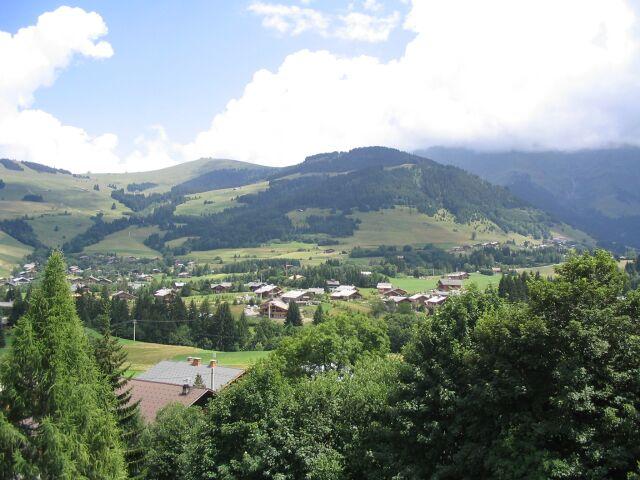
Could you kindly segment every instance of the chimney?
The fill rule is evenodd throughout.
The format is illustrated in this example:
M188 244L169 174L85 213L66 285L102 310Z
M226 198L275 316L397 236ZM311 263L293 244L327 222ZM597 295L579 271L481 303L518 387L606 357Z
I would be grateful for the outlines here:
M209 363L209 367L213 368L217 366L217 360L213 359L211 359Z
M193 357L192 362L192 366L197 367L201 365L201 358L199 357Z
M189 379L187 378L184 379L183 380L182 391L182 395L188 395L190 390L190 389Z

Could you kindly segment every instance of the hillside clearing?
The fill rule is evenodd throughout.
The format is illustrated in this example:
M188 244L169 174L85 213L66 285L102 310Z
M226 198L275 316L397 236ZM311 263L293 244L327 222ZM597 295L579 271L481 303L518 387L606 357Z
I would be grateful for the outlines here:
M158 227L136 227L134 226L114 233L107 236L101 241L95 244L86 247L84 251L88 253L114 253L121 256L152 257L160 256L160 253L144 245L143 241L150 235L160 231Z

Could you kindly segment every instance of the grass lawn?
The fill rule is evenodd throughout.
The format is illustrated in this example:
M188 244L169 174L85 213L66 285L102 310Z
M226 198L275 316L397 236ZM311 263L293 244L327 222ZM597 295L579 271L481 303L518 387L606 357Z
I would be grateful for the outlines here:
M9 275L11 271L15 266L20 265L24 256L32 252L32 248L18 241L4 232L0 231L0 276L5 277Z
M153 257L160 256L160 253L144 245L143 242L149 235L161 231L155 226L150 227L130 227L121 231L116 232L107 236L101 241L96 244L88 246L84 251L88 253L113 253L123 256L132 255L138 257Z
M413 277L396 277L389 279L394 286L404 289L410 294L432 290L436 288L440 276L430 276L417 279ZM485 275L477 273L471 273L469 279L463 281L463 286L468 286L473 283L480 289L484 290L490 285L497 287L501 277L501 274L491 275Z
M128 360L131 365L128 371L134 376L147 370L161 360L185 360L189 356L197 356L202 358L204 362L208 362L212 357L213 351L187 346L169 345L136 341L128 339L118 339L128 356ZM219 366L246 368L267 356L271 352L265 351L244 351L240 352L215 352ZM89 336L94 337L99 335L95 330L86 329Z

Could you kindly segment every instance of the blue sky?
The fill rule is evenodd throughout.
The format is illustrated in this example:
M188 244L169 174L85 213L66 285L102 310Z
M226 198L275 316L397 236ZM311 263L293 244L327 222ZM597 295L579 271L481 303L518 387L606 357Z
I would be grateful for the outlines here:
M296 37L280 34L262 27L260 18L246 11L251 2L215 0L162 0L104 1L78 1L68 5L99 13L110 30L104 38L113 46L114 54L110 59L98 61L78 58L60 74L52 87L36 91L34 106L52 113L66 124L80 125L90 133L114 132L120 139L118 150L123 154L132 148L134 139L152 125L163 125L172 139L178 142L188 142L197 132L207 129L214 114L223 110L228 100L240 96L255 71L264 68L275 70L286 55L301 49L327 49L343 55L374 54L384 59L400 55L410 34L397 29L388 42L375 44L322 37L313 33L304 33ZM21 27L34 24L40 14L68 4L57 1L37 1L21 2L4 0L0 20L0 30L14 33ZM324 10L339 11L348 9L344 2L322 2ZM407 10L400 2L394 2L393 7Z
M142 170L207 156L233 158L271 165L295 164L311 153L368 145L385 145L409 150L437 144L482 148L569 149L638 142L637 105L640 66L638 6L634 0L448 0L288 0L78 1L73 3L3 1L0 8L0 65L12 73L4 83L0 78L0 155L61 166L76 171Z

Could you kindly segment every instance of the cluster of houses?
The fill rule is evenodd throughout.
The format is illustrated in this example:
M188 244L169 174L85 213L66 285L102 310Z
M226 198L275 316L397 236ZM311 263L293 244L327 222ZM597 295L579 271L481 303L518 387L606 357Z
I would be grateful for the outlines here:
M401 288L395 287L390 283L378 283L377 288L378 292L383 299L396 305L404 304L408 304L415 308L422 307L426 308L430 311L441 305L448 299L450 295L459 294L463 288L463 280L468 279L469 275L465 272L454 272L438 280L437 288L427 293L419 293L409 296L407 291Z
M9 278L3 283L8 286L15 287L24 286L30 284L36 276L37 272L36 263L28 263L23 265L22 270L14 277Z

